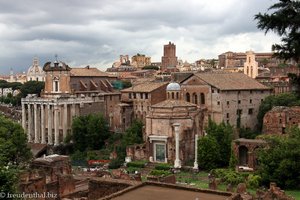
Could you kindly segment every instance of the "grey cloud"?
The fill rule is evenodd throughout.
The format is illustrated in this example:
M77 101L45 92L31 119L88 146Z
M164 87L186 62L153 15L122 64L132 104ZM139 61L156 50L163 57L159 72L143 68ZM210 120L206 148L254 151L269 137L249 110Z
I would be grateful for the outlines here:
M52 59L55 53L60 54L61 58L75 66L89 64L97 64L103 68L111 66L112 62L118 59L119 54L127 54L144 53L153 57L152 61L159 61L162 54L163 44L172 41L178 44L177 49L180 57L191 62L202 56L216 57L223 49L231 50L230 39L244 33L257 33L256 23L253 19L254 14L264 11L275 2L271 0L254 0L250 1L230 0L226 1L216 0L205 1L193 0L113 0L89 0L85 1L79 0L16 0L12 1L0 0L0 51L4 53L0 57L0 72L7 72L10 66L20 70L25 69L31 64L33 55L41 56L41 62ZM264 42L254 45L258 51L264 47ZM240 44L241 47L246 44Z

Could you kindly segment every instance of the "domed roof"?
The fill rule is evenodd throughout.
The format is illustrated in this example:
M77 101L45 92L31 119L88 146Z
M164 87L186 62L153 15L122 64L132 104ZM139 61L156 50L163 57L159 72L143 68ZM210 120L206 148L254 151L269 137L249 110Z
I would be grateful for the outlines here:
M37 58L34 58L33 63L33 65L29 67L28 72L27 70L27 75L41 74L43 73L43 69L39 66L39 62Z
M179 84L175 82L172 82L168 84L166 90L169 91L180 91L181 89L180 85Z

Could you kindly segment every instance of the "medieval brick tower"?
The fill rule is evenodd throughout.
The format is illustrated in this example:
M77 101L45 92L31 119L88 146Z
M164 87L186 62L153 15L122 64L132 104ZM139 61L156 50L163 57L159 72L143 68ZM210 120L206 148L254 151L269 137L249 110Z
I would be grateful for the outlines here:
M176 45L173 43L169 42L169 44L165 45L164 46L164 56L162 58L162 64L161 69L162 71L166 71L167 68L175 68L177 64L176 49Z

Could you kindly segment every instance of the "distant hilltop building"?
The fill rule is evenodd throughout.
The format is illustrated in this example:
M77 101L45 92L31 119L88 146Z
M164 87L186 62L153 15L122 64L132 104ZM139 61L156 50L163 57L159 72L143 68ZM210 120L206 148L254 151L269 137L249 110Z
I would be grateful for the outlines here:
M27 78L26 80L26 74L25 72L21 73L18 73L14 74L13 70L11 67L9 77L4 78L4 80L6 80L8 82L18 82L22 83L22 84L26 82Z
M32 66L30 66L27 72L27 81L45 81L45 74L42 68L42 67L39 66L39 62L38 58L35 57L33 60L33 62Z
M142 54L137 53L139 54L134 55L131 60L131 65L135 67L140 69L146 66L150 66L151 64L151 57L148 57Z
M169 44L165 45L164 46L164 53L162 58L161 71L167 71L169 69L175 69L177 65L176 49L176 45L173 43L169 42Z
M247 56L247 51L246 53L240 52L233 52L229 51L219 55L219 67L222 68L242 67L244 67L244 63L246 62ZM253 52L253 53L255 56L255 61L257 61L259 67L263 66L264 67L277 66L280 62L281 61L277 59L272 57L273 55L274 54L270 52L268 53L257 53Z

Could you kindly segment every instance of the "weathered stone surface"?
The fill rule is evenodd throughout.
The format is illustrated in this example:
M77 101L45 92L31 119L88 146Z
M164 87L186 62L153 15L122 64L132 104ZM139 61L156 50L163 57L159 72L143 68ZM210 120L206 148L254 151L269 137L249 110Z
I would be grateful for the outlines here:
M300 123L300 107L298 106L289 107L281 106L277 106L265 114L263 121L263 133L266 134L272 134L279 135L286 134L286 129L289 127L294 126L298 126Z
M209 189L216 190L217 190L217 182L214 176L210 174L208 175L209 183Z
M233 192L233 186L230 184L228 184L226 188L226 191L231 192Z
M239 183L237 187L236 192L240 194L244 194L247 190L246 184L244 183Z

